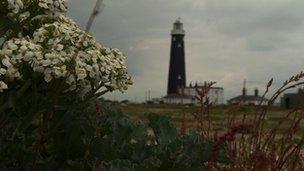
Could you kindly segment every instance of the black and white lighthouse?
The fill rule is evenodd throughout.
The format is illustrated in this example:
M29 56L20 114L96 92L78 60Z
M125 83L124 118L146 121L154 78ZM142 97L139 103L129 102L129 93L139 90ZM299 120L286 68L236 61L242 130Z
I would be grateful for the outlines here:
M197 89L203 89L205 84L196 83L194 87L190 82L189 86L186 85L185 54L184 40L185 32L183 28L183 24L179 17L174 23L173 28L171 32L171 43L170 64L169 69L168 80L167 95L159 100L167 104L198 104L198 100L196 98L198 95ZM222 87L211 87L207 95L211 103L215 105L220 105L224 103L224 98L223 94L224 90Z
M182 87L186 87L186 83L185 64L185 55L184 40L185 32L183 29L183 23L181 23L180 18L175 21L175 22L173 26L173 30L171 32L171 45L170 60L169 73L168 80L167 95L178 94L178 89Z

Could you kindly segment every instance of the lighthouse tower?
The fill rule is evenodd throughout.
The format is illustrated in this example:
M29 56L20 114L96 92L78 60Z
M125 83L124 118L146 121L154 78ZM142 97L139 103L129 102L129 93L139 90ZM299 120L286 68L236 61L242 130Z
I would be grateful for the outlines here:
M181 23L180 19L181 18L177 19L173 25L173 29L171 32L171 45L170 60L169 73L168 80L167 95L176 94L178 94L178 89L186 86L185 62L185 58L184 41L185 32L183 29L183 23Z

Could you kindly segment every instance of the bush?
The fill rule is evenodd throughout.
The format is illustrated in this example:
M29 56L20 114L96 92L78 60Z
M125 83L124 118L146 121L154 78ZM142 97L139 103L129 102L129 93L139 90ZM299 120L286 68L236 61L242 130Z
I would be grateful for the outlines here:
M204 169L203 163L210 160L212 153L213 141L206 140L202 141L196 132L183 136L178 134L176 128L172 125L167 117L152 114L148 116L148 125L130 120L125 114L117 111L112 111L105 107L99 112L98 104L96 110L91 106L85 110L74 105L70 105L73 110L65 111L57 111L47 121L38 116L27 120L19 118L7 124L1 132L1 150L0 164L4 170L25 170L29 168L36 170L92 170L98 168L104 168L107 170L177 170L183 169L196 170L200 170ZM229 162L224 152L218 161L224 163Z

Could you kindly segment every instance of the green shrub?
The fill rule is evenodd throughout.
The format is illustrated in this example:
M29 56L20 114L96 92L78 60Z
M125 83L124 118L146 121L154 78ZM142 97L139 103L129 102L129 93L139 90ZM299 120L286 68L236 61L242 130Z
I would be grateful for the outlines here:
M102 166L108 170L200 170L204 169L203 163L209 161L212 155L213 144L212 141L206 140L202 141L197 133L193 132L186 135L180 135L174 126L170 122L168 117L149 114L148 119L149 124L147 125L139 121L133 121L126 115L118 111L114 111L104 108L97 114L92 105L84 110L80 110L77 106L73 105L73 109L59 111L50 118L45 126L38 124L42 119L38 116L30 120L16 119L1 130L1 149L0 164L4 170L25 170L29 168L40 170L92 170ZM224 155L218 162L228 163Z

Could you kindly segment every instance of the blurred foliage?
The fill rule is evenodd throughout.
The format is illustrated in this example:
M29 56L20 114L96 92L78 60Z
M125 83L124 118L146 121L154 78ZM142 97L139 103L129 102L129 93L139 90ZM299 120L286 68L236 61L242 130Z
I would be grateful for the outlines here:
M204 140L200 140L199 135L193 132L185 135L180 135L177 130L170 121L168 117L150 114L148 117L148 124L138 121L131 120L128 116L121 112L112 110L104 106L100 109L92 103L83 106L83 101L70 94L63 95L58 97L59 104L67 104L65 105L57 105L52 109L48 109L49 96L43 92L29 93L33 88L30 83L26 86L21 88L15 93L8 92L1 95L1 108L6 112L1 112L0 159L0 170L93 170L98 169L103 170L205 170L204 163L211 158L213 145L211 141ZM221 155L218 162L227 163L225 154ZM50 115L45 115L48 111L52 111ZM10 99L6 104L3 99Z

